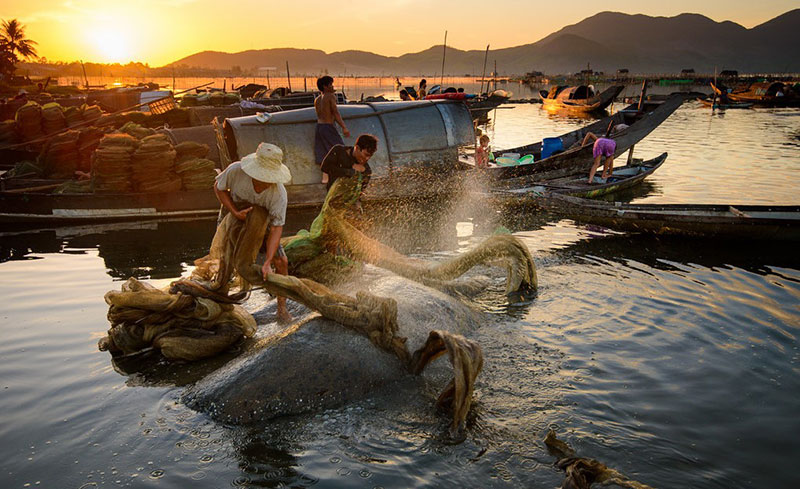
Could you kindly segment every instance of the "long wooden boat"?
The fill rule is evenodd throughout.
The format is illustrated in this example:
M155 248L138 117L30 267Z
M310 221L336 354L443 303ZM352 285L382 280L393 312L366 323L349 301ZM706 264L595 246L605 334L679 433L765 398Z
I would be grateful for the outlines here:
M718 86L712 82L711 86L717 95L723 94L723 90L727 94L727 98L734 102L749 102L760 106L775 107L795 107L800 106L800 94L796 93L787 85L782 82L757 82L730 90L722 86Z
M706 99L699 99L699 102L703 105L707 107L711 107L715 109L737 109L752 108L754 104L751 102L724 102L714 101Z
M294 92L290 91L284 87L279 87L268 92L260 93L255 94L251 101L257 103L267 106L273 105L280 106L282 110L290 110L313 107L315 98L320 93L317 91L312 91ZM336 92L337 102L339 105L348 103L347 99L344 93L340 92Z
M489 168L480 170L493 179L526 178L532 182L558 178L589 170L592 163L592 145L579 146L588 132L598 135L604 135L610 125L626 124L627 128L613 133L610 137L617 142L615 157L618 157L645 137L671 115L686 99L682 94L673 94L665 100L645 101L640 111L637 104L631 105L609 116L576 130L563 134L558 138L565 149L542 159L543 141L504 150L494 151L499 157L511 153L518 164L507 166L491 163ZM474 154L460 154L459 164L466 169L475 169Z
M800 206L764 205L648 204L630 204L589 200L555 193L539 201L551 211L558 215L572 219L577 222L598 225L617 230L647 233L766 240L800 241Z
M566 111L574 113L583 113L596 112L605 110L624 89L624 85L616 85L611 87L596 95L588 85L581 85L571 87L561 86L555 87L549 91L541 90L540 94L542 97L542 107L549 110L560 111Z
M359 134L370 133L379 137L378 149L370 160L373 176L362 200L380 202L399 199L435 197L456 190L462 174L454 168L459 146L473 143L474 135L470 114L464 104L446 101L420 101L416 102L392 102L341 106L339 111L354 135L345 141L351 145ZM97 193L51 193L62 181L7 179L0 190L0 222L23 222L28 223L117 221L213 215L219 210L219 204L211 188L200 191L183 191L164 194L146 193L105 194ZM284 162L292 171L292 179L286 186L290 209L314 208L322 204L326 195L326 186L321 183L321 173L314 160L314 130L316 115L312 108L226 120L222 129L216 134L222 167L254 151L260 142L268 141L280 146L284 153ZM170 133L177 143L184 135L176 130Z
M636 186L662 166L667 157L667 153L663 153L658 157L645 161L640 160L632 164L614 168L611 176L605 179L595 175L594 182L590 184L586 181L588 176L585 172L558 179L539 182L516 188L500 188L493 191L494 200L513 201L523 203L553 193L585 198L595 198L609 195Z

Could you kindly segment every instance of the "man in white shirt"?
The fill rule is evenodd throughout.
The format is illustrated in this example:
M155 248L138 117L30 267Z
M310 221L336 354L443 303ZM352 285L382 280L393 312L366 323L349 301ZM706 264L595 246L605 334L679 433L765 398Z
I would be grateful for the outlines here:
M261 143L255 152L228 166L217 178L214 187L215 193L223 207L220 217L229 212L237 219L244 221L254 205L262 207L269 213L269 229L266 240L266 259L262 269L264 280L275 269L278 274L288 275L288 259L280 244L280 240L285 219L287 204L287 194L284 185L292 179L289 168L282 164L283 153L279 147L269 143ZM277 301L278 321L289 322L293 319L286 307L286 298L278 296Z

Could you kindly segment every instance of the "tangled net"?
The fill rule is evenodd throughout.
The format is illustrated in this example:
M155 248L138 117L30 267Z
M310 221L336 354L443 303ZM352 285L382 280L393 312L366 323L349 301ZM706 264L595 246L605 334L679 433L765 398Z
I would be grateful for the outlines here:
M575 451L565 442L558 439L554 431L550 430L546 436L544 442L550 453L557 458L556 466L566 472L566 477L561 489L589 489L594 482L603 485L615 485L631 489L652 489L651 487L636 481L629 479L621 473L596 460L587 458L577 457Z
M356 260L385 268L399 275L439 289L457 289L453 280L478 264L500 264L508 270L507 294L528 293L536 289L536 274L533 261L526 247L514 236L493 236L473 250L443 263L435 264L406 257L365 235L348 222L347 211L360 194L360 179L338 179L331 189L321 211L309 230L283 240L292 272L302 276L270 274L264 279L256 258L268 226L268 212L255 206L243 222L228 214L219 225L208 256L197 260L192 278L174 282L168 290L159 290L130 278L122 290L105 294L112 326L107 337L100 341L100 349L129 354L144 348L156 347L169 359L192 360L215 355L242 337L253 336L256 322L238 305L252 286L261 287L273 295L288 297L369 338L374 345L397 356L412 374L420 374L430 362L447 352L455 375L437 401L438 406L452 411L451 434L463 430L472 399L474 383L484 363L480 346L462 336L444 331L431 331L426 343L412 355L407 349L406 338L398 334L397 301L360 291L353 297L335 292L318 281L329 278L341 264L343 252ZM220 314L208 312L215 303ZM239 293L228 295L232 288L239 288Z

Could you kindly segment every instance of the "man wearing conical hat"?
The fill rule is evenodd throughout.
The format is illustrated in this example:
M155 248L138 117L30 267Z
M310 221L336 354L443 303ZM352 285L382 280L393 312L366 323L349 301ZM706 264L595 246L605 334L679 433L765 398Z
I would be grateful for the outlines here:
M229 212L236 218L243 221L255 205L263 207L269 215L269 228L266 240L266 259L261 272L266 280L273 267L279 274L288 275L288 259L280 244L287 206L287 194L284 184L292 180L289 168L282 163L283 155L282 150L273 144L262 142L255 152L228 166L216 179L214 190L222 206L220 218ZM278 296L277 301L278 321L289 322L293 319L286 308L286 298Z

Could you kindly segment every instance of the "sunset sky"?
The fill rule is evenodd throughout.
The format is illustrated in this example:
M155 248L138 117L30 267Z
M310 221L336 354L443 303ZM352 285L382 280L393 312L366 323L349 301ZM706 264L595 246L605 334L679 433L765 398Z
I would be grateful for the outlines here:
M566 25L573 24L602 10L610 10L659 16L673 16L683 12L701 13L717 21L730 20L749 28L773 18L797 6L796 0L729 1L725 0L653 2L625 1L606 4L585 0L569 2L532 2L524 0L497 0L492 2L463 0L448 8L426 0L353 1L342 3L308 0L301 2L269 2L249 0L226 2L203 0L140 0L133 2L111 2L107 0L0 0L0 20L16 18L26 26L27 37L38 42L38 54L51 61L146 62L155 68L203 50L234 52L279 47L314 48L330 52L354 49L392 56L422 50L443 41L444 30L448 31L448 45L460 49L484 49L488 42L495 49L534 42Z

